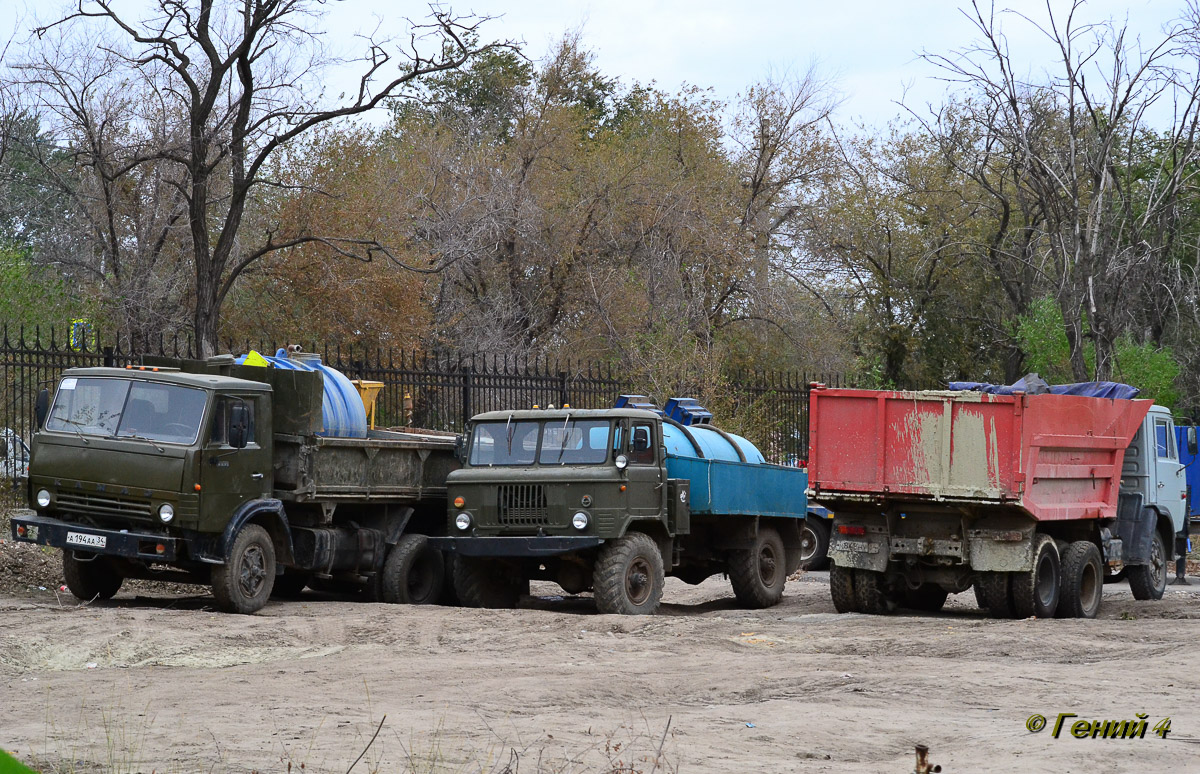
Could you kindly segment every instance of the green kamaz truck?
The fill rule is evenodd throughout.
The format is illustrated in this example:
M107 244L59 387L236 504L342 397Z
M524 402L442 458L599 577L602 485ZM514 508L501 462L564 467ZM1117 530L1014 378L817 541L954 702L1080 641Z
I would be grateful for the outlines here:
M32 438L28 490L33 514L12 519L12 538L63 549L64 574L71 593L83 600L112 598L127 577L210 585L220 610L249 614L262 608L272 594L287 596L317 584L361 589L371 600L420 603L436 601L444 591L442 555L428 545L427 536L444 533L447 476L456 466L456 435L426 431L400 432L369 429L361 397L348 379L313 356L281 351L274 357L256 359L265 366L240 364L228 355L204 361L149 360L140 367L70 369L63 373L53 396L39 401L39 430Z
M695 585L718 573L728 574L739 603L761 609L779 601L787 577L800 564L807 475L803 469L768 464L753 443L709 425L711 414L688 399L675 399L659 412L641 396L622 396L616 409L492 411L473 417L464 467L448 477L449 537L436 539L436 545L454 553L453 582L463 604L485 607L513 607L532 579L553 580L569 593L593 591L598 609L604 613L647 614L659 608L667 573Z

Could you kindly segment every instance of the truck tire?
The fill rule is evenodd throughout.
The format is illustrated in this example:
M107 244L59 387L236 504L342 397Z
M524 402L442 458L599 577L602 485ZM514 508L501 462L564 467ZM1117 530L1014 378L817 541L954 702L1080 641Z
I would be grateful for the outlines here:
M593 574L594 595L599 612L608 614L637 615L654 614L661 602L664 585L664 572L662 556L655 541L645 533L631 532L618 539L604 544L595 563Z
M228 613L251 614L262 608L269 598L275 581L276 561L274 546L269 534L261 525L249 524L241 529L233 543L227 563L212 568L212 589L219 609Z
M938 612L943 608L950 593L936 583L922 583L916 588L905 588L902 597L904 606L910 609L925 612Z
M528 583L518 578L514 568L503 562L493 559L459 555L453 565L453 580L456 593L463 606L492 609L510 609L516 606L523 591L527 591Z
M97 556L93 559L85 561L79 560L72 549L65 549L63 553L63 571L67 587L75 597L85 601L110 599L119 591L124 578L107 557Z
M854 570L834 564L830 568L830 591L833 603L838 613L850 613L859 612L858 604L854 586Z
M1127 576L1133 596L1138 600L1156 600L1162 598L1167 582L1168 567L1165 548L1161 535L1155 529L1152 535L1149 562L1144 565L1127 566Z
M282 575L276 575L271 594L271 598L295 600L299 598L311 579L310 573L287 568Z
M876 571L861 569L855 569L854 574L854 587L858 610L871 615L884 615L893 612L897 606L894 596L889 591L884 573Z
M785 550L782 539L776 529L764 526L759 528L753 549L732 550L728 564L728 573L737 600L744 608L761 609L775 606L782 597L786 581Z
M803 520L803 526L801 530L801 558L799 569L808 570L823 570L829 567L828 552L831 526L828 520L814 517L810 515Z
M976 598L982 608L992 616L998 618L1013 618L1016 614L1011 589L1009 573L1005 572L982 572L977 575L975 583Z
M444 578L444 565L441 553L430 546L426 535L408 534L402 536L388 554L382 572L382 591L383 601L394 604L435 604L441 595Z
M453 552L448 552L443 555L443 563L444 567L442 591L437 604L448 606L462 606L454 584L454 569L458 555Z
M1033 564L1029 571L1011 573L1011 584L1013 605L1017 617L1022 618L1034 617L1041 618L1049 618L1054 617L1061 593L1061 577L1059 553L1056 543L1050 536L1039 534L1034 536Z
M1055 616L1062 618L1078 618L1095 619L1102 601L1103 589L1104 567L1099 550L1090 540L1072 542L1063 552L1061 566L1062 584L1060 601Z

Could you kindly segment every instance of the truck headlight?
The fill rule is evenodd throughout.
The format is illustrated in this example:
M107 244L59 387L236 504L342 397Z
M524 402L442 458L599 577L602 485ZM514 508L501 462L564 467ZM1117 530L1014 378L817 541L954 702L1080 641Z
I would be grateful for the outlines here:
M45 489L40 489L36 494L36 502L39 507L44 508L48 507L51 502L51 496L49 491Z
M163 503L158 510L159 517L162 523L166 524L171 522L174 516L174 510L172 505L168 503Z
M470 528L472 520L470 514L463 512L455 516L455 524L458 529L464 531Z
M619 470L625 470L628 465L628 458L623 454L617 456L614 461L615 466Z
M589 523L589 517L587 513L582 511L579 511L574 514L572 518L572 526L578 530L582 530L586 529Z

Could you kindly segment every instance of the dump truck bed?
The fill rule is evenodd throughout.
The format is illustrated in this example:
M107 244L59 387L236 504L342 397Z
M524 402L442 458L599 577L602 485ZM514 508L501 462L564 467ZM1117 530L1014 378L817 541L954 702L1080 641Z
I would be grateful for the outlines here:
M1021 509L1039 520L1115 517L1123 456L1153 402L1059 395L995 395L970 392L932 391L909 392L818 388L811 391L809 475L811 498L833 509L881 509L906 502L953 502Z
M668 478L690 480L690 510L692 514L739 515L803 518L807 510L806 490L808 478L804 469L766 464L756 464L672 455L668 454L666 464Z
M336 501L366 502L383 500L415 501L446 496L446 476L460 466L454 455L456 435L419 430L407 431L370 430L367 438L336 438L311 435L275 434L275 496L287 502Z

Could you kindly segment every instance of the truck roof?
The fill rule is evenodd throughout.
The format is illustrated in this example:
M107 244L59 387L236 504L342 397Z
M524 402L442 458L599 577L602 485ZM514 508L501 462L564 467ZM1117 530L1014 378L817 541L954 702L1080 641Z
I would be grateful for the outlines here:
M615 409L529 409L492 411L479 414L472 418L472 422L487 421L530 420L565 419L569 417L576 419L598 419L627 418L652 421L661 419L660 415L649 410L627 408Z
M97 378L132 378L204 389L216 389L221 388L270 392L272 388L266 383L213 374L198 374L172 370L145 368L86 367L63 370L62 377Z

